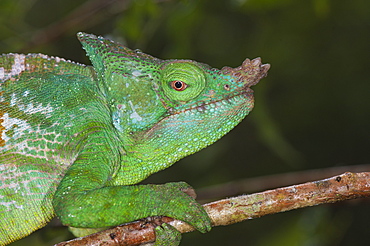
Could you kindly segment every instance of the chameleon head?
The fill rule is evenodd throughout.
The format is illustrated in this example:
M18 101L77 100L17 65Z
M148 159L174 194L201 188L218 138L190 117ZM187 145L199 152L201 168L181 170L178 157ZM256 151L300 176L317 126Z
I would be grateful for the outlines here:
M241 66L235 68L225 67L220 70L201 63L189 60L161 60L138 51L134 51L112 41L92 35L79 33L79 37L93 64L104 95L110 104L114 126L118 131L125 144L125 149L141 162L150 162L155 163L153 172L163 169L181 158L200 150L216 141L232 129L252 110L254 101L253 92L250 88L266 75L270 65L261 63L260 57L253 60L246 59Z
M160 99L166 110L164 117L144 134L144 138L154 143L158 147L153 152L157 149L166 150L162 158L171 160L181 158L197 151L216 141L237 125L252 109L254 104L253 91L250 87L258 83L260 79L265 77L270 67L270 64L262 64L260 57L252 60L246 59L241 66L235 68L225 67L220 70L209 67L208 65L188 60L180 60L164 61L161 67L161 78L155 88Z

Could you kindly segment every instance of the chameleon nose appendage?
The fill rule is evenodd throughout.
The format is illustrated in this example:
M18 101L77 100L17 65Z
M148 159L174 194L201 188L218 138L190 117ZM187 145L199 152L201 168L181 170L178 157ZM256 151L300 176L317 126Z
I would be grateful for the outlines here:
M243 88L250 87L256 84L263 78L267 76L267 73L270 68L270 64L262 64L261 59L259 57L252 60L248 59L248 58L243 62L241 66L234 68L228 67L224 67L220 70L223 74L231 76L235 81L238 85L243 84Z

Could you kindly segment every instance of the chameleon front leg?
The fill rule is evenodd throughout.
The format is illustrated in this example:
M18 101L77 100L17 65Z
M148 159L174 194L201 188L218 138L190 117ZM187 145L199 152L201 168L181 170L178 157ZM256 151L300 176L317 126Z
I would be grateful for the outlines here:
M113 179L118 167L117 160L108 159L112 156L118 156L113 151L107 152L109 144L98 143L100 144L89 144L90 149L85 148L68 170L61 182L54 195L53 204L55 212L63 224L74 227L83 228L96 228L113 226L151 216L166 216L178 219L187 222L203 233L210 230L210 220L203 207L184 191L191 189L189 185L183 182L162 184L163 185L132 185L128 186L124 185L112 186L106 185ZM96 150L96 146L106 151ZM158 230L156 231L161 235L165 234Z

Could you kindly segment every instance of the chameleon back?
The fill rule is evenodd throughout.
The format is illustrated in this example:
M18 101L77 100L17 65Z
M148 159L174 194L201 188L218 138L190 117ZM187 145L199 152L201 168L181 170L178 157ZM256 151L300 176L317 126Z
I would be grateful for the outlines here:
M23 237L43 226L55 216L51 203L54 192L67 167L72 163L78 148L78 140L71 141L70 132L78 130L72 122L79 118L78 116L84 113L81 105L89 98L78 96L81 91L90 92L93 87L92 70L88 67L58 58L49 57L39 54L22 55L18 54L0 55L0 213L0 245L4 245Z

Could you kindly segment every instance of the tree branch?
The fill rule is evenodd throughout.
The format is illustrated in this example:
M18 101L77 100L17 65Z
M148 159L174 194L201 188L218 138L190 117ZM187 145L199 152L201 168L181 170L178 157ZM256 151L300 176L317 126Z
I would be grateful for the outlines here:
M91 26L97 22L103 19L107 19L107 14L115 14L119 11L125 10L129 1L107 0L90 0L85 2L73 10L68 14L62 18L53 23L52 23L45 27L33 32L32 36L28 38L29 40L28 44L23 47L20 52L31 50L30 49L43 44L48 43L56 39L66 32L72 30L77 27L78 28ZM113 4L115 8L111 8L112 11L103 12L103 11L112 6ZM100 12L100 15L96 14Z
M345 172L346 173L326 179L266 191L262 192L225 199L203 205L211 219L214 226L227 225L271 214L327 203L333 203L346 200L370 196L370 172L356 173ZM152 243L155 239L154 228L164 222L172 225L178 229L182 233L189 232L194 230L191 226L183 222L166 217L156 217L139 221L120 226L81 238L57 244L56 246L99 245L121 245L132 246L147 243Z
M196 190L197 199L205 202L219 199L225 197L229 197L247 193L253 193L265 190L288 186L294 184L302 183L334 176L340 173L349 172L367 172L370 168L370 164L361 164L359 165L338 166L323 168L290 172L261 176L247 178L205 187Z

